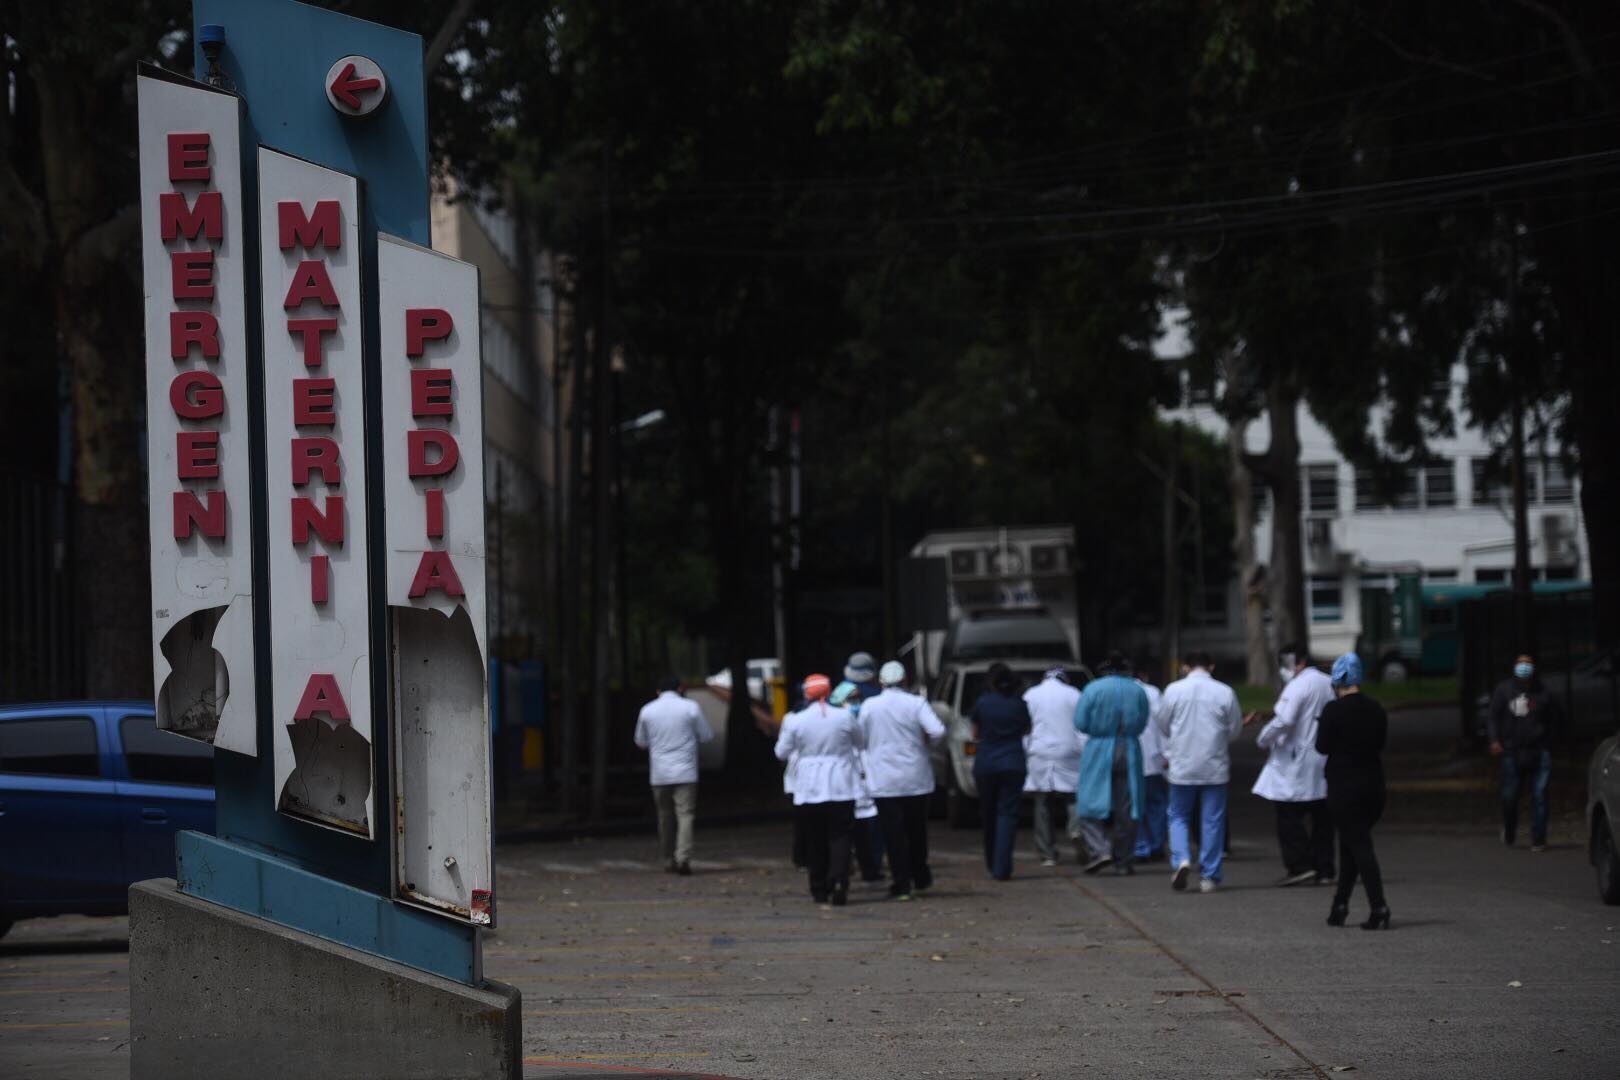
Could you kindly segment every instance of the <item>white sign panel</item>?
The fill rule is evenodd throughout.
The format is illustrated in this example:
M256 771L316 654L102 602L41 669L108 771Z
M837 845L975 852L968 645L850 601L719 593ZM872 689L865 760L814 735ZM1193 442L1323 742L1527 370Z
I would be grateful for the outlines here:
M384 490L388 544L387 593L394 648L393 724L397 809L397 885L399 897L481 925L493 925L494 907L491 837L491 776L485 608L485 522L478 268L385 234L378 244Z
M264 356L271 649L276 807L286 813L368 837L374 834L370 628L368 582L359 186L354 177L261 147L259 151L259 210Z
M246 755L256 755L255 696L246 306L238 100L234 95L165 73L138 77L140 176L145 305L153 662L157 723L162 728Z

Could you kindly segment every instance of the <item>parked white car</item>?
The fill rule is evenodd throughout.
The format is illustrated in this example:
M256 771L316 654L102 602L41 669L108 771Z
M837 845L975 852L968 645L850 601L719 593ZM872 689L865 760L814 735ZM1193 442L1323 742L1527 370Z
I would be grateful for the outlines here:
M932 751L937 793L943 801L947 820L952 827L966 828L977 820L977 793L972 771L976 746L969 717L979 697L989 689L988 670L996 662L1006 663L1020 681L1019 693L1040 681L1046 671L1054 667L1066 668L1072 685L1081 690L1092 677L1089 670L1066 657L1043 659L1019 657L950 662L929 688L928 697L932 706L946 728L947 736Z

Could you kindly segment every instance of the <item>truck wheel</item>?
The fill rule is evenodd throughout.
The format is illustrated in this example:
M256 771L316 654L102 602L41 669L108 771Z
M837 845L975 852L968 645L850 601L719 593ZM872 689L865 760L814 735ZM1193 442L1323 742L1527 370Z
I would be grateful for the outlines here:
M1604 903L1610 905L1620 905L1620 853L1617 853L1615 840L1609 828L1603 811L1599 810L1593 833L1592 850L1599 895Z
M12 920L5 918L0 918L0 938L3 938L9 931L13 925Z
M954 767L947 769L946 796L946 815L949 826L956 829L964 829L972 827L978 823L977 801L965 795L961 790L956 779Z
M1408 663L1403 659L1397 656L1391 656L1383 659L1379 666L1379 678L1381 682L1402 682L1408 679L1411 673Z

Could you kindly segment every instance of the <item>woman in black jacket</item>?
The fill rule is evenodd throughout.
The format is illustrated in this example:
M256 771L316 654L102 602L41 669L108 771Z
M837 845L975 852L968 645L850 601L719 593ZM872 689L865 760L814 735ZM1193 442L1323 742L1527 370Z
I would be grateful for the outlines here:
M1340 838L1340 862L1336 893L1327 921L1330 926L1343 926L1348 916L1349 902L1359 874L1372 909L1368 920L1360 924L1363 930L1389 929L1390 913L1383 890L1381 872L1369 834L1384 810L1385 788L1381 757L1387 735L1387 714L1381 705L1360 692L1362 666L1356 654L1348 653L1335 660L1330 678L1337 698L1325 706L1319 718L1315 749L1327 757L1325 768L1329 807Z
M995 663L987 671L991 690L982 695L972 709L971 720L976 744L973 771L983 825L984 852L987 868L996 880L1005 881L1011 877L1013 849L1027 767L1022 738L1031 731L1032 721L1026 704L1019 695L1016 676L1005 664Z

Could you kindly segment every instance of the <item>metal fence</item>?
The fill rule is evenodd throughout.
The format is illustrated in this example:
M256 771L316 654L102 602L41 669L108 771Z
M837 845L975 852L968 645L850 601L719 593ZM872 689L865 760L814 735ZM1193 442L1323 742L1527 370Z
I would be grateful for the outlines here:
M82 697L85 685L80 606L76 598L72 536L72 492L63 485L10 473L0 473L0 548L7 552L0 560L0 702L11 702Z
M1464 738L1473 739L1483 735L1483 703L1496 685L1510 675L1515 657L1526 650L1533 652L1540 678L1565 706L1569 735L1612 734L1620 720L1617 710L1616 657L1613 650L1601 650L1596 634L1594 598L1590 588L1534 595L1531 642L1522 642L1515 629L1512 592L1506 589L1459 603L1459 686Z

